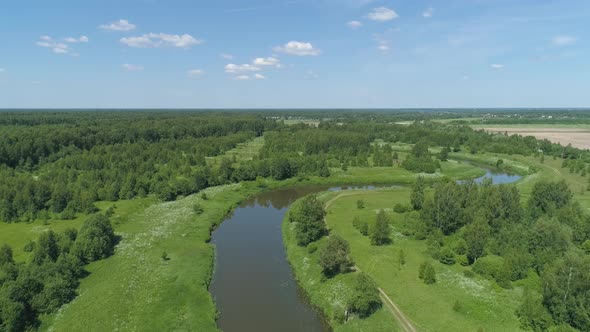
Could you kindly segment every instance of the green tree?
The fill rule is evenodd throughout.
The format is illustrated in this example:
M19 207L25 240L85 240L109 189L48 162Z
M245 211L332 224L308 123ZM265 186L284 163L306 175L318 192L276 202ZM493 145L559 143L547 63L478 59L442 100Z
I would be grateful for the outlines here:
M57 237L55 233L51 230L41 234L39 238L33 254L33 262L38 265L40 265L47 260L52 261L56 261L59 255L59 249L57 241Z
M83 260L90 262L108 257L113 253L114 247L116 240L112 226L108 218L100 213L89 217L85 220L82 226L74 244L73 251L79 257Z
M387 244L391 242L390 236L391 230L389 223L389 218L384 210L380 210L378 214L377 214L375 226L373 228L370 235L372 245L382 245Z
M526 330L531 330L537 332L547 331L550 326L553 325L553 321L547 310L543 305L540 297L536 297L528 288L525 288L522 299L522 301L516 312L521 324L521 327Z
M337 235L331 235L328 239L327 244L320 252L320 265L324 274L329 277L333 277L335 274L346 272L353 264L350 257L350 250L348 242L339 236Z
M425 181L424 177L420 176L416 179L416 180L412 186L412 190L410 199L411 203L412 206L414 210L421 210L424 204L424 200L425 198L424 194L425 186Z
M348 302L348 307L351 312L356 313L359 317L364 318L369 316L383 305L379 296L379 291L376 284L371 277L362 272L357 275L354 286L353 293Z
M463 232L463 237L467 246L467 250L466 254L470 262L475 262L479 258L484 255L484 249L487 242L490 236L491 229L487 222L481 217L477 217L475 221L471 223L466 226Z
M436 272L434 267L432 264L428 263L425 268L424 271L424 275L423 279L425 284L432 284L436 283Z
M317 199L317 196L312 194L307 196L300 201L295 208L291 210L289 217L291 222L295 222L296 238L298 245L302 246L306 246L310 243L315 241L325 234L326 230L324 218L326 213L322 202Z

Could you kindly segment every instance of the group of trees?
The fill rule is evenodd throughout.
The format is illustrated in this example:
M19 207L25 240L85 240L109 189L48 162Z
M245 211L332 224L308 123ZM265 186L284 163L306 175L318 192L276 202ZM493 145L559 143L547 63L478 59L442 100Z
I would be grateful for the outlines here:
M434 258L445 264L472 265L473 271L494 280L502 287L513 287L511 282L528 277L531 273L539 275L542 281L542 289L527 290L518 313L525 327L540 331L554 324L568 324L581 330L590 330L590 282L587 277L590 272L590 257L585 251L585 244L590 238L590 219L573 199L572 193L564 181L540 181L536 183L526 204L521 204L519 191L514 185L492 185L490 181L479 185L472 182L460 183L449 181L435 184L433 197L426 198L421 209L419 204L411 204L420 210L421 222L416 226L416 234L425 227L430 252ZM420 202L423 195L422 185L413 185L412 202ZM426 283L426 265L420 272Z
M50 231L41 234L37 241L27 246L27 250L32 250L32 257L29 263L19 263L14 260L12 248L7 245L0 246L0 330L5 331L23 331L37 326L39 315L54 312L64 304L75 298L78 279L85 275L84 264L107 257L112 254L116 239L109 221L107 217L101 214L97 214L88 217L79 232L74 229L68 229L61 234Z

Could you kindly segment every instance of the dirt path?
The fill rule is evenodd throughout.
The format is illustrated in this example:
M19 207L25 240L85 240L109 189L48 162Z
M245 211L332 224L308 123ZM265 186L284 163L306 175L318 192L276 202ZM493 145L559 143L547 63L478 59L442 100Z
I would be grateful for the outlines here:
M399 308L383 290L378 286L380 297L389 311L394 317L401 329L405 332L417 332L417 330L414 326L410 319L405 316ZM326 202L325 207L326 211L336 200L343 197L358 194L358 192L344 192L337 195ZM356 271L361 272L361 269L356 265L353 267ZM375 192L366 192L370 194ZM326 226L328 226L326 218Z

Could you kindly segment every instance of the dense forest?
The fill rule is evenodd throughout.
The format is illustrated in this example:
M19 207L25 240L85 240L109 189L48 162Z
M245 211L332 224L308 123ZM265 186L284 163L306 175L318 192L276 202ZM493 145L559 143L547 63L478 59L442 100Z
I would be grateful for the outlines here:
M117 241L107 215L99 214L94 202L152 196L167 201L198 192L208 187L263 178L278 180L309 176L330 177L330 168L367 167L401 167L416 173L435 173L451 152L516 154L525 156L538 155L562 159L571 172L587 174L590 157L588 152L528 137L493 134L471 128L463 123L442 123L431 120L435 117L447 118L457 114L362 112L246 112L130 111L42 112L0 112L0 222L13 223L55 219L66 220L89 215L80 231L72 229L61 234L45 233L25 249L32 253L30 262L15 262L10 246L0 247L0 325L3 330L16 331L37 326L39 315L53 312L75 297L78 280L84 276L84 264L110 256ZM532 268L543 280L542 299L527 291L519 314L525 327L542 331L554 324L568 324L582 330L590 330L590 285L587 277L590 273L590 219L572 198L572 193L564 182L540 182L535 185L530 201L522 202L515 187L445 181L434 183L434 196L425 195L425 181L419 179L412 195L411 208L420 212L420 220L410 232L417 238L428 240L432 256L442 262L472 265L474 271L495 280L502 286L510 287L510 282L524 278ZM326 234L322 222L325 210L311 197L304 212L291 214L297 219L299 245L307 245ZM351 267L346 244L340 238L330 238L331 251L323 254L326 277ZM240 144L262 136L265 141L259 153L250 160L237 160L224 154ZM351 303L352 312L365 316L379 305L378 297L363 298L359 294L358 303ZM388 238L387 227L376 233L359 221L359 226L377 246ZM306 117L318 118L317 125L301 123L288 125L282 120ZM411 144L411 151L399 150L398 143ZM358 289L370 281L362 274ZM387 225L386 216L381 216L381 225ZM396 123L408 119L413 122L406 124Z

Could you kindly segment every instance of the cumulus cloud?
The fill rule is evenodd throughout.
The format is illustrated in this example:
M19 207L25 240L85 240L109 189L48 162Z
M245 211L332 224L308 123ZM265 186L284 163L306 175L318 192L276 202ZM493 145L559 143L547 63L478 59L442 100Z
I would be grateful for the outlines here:
M180 48L186 48L192 45L203 43L189 34L177 35L161 33L149 33L141 36L131 37L125 37L120 39L120 42L130 47L143 48L175 47Z
M125 71L140 71L144 70L144 67L140 65L132 64L123 64L122 67Z
M256 79L260 79L258 80L262 79L265 79L265 76L261 74L258 74L258 73L254 75L255 80Z
M505 66L502 64L491 64L490 67L494 69L503 69Z
M430 7L425 10L424 11L422 15L424 16L422 17L429 18L433 17L434 13L434 8Z
M199 69L192 69L188 71L187 74L190 77L199 76L203 74L203 70Z
M120 20L113 22L109 24L100 25L99 28L104 30L117 31L130 31L135 29L136 25L129 23L129 21L125 19L120 19Z
M66 44L61 42L55 41L52 37L48 36L41 36L39 41L35 42L37 46L51 49L54 53L59 54L66 54L71 52L71 51L70 47Z
M563 35L561 36L557 36L552 39L552 44L556 46L564 46L571 45L575 43L577 39L575 37Z
M257 58L253 61L253 65L256 66L260 66L277 67L277 68L281 67L280 60L276 58L272 57L269 57L265 58Z
M261 70L261 68L257 66L249 64L243 64L239 65L230 63L225 66L225 72L227 73L234 74L248 72L257 71Z
M230 54L227 53L223 53L219 56L221 56L221 58L228 60L230 60L234 58L234 56Z
M65 42L70 43L85 43L89 42L89 38L88 37L83 35L78 38L69 37L65 38L64 39ZM47 37L46 35L45 37Z
M291 41L282 46L278 46L273 49L275 52L279 52L292 55L301 56L315 56L320 55L321 51L317 49L310 43L306 42Z
M352 21L347 22L347 26L352 29L357 29L361 27L362 25L363 24L359 21L354 20Z
M395 19L399 17L397 13L393 10L386 7L377 7L371 12L367 15L367 18L374 21L380 22L384 22L389 21Z

